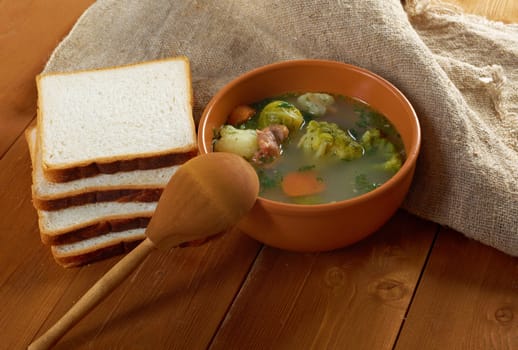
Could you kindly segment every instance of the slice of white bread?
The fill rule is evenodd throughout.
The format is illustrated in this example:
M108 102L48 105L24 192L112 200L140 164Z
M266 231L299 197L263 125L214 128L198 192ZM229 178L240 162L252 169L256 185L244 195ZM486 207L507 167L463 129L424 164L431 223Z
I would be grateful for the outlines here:
M149 202L158 201L163 189L180 165L148 170L137 170L112 174L102 174L91 177L60 183L48 181L44 176L41 161L41 154L36 142L36 127L32 127L26 130L25 135L29 148L32 164L32 193L33 203L36 209L47 210L55 210L62 209L72 206L104 201L145 201Z
M99 235L108 232L132 228L145 227L155 210L157 202L127 202L123 203L115 202L99 202L52 211L37 210L41 240L46 244L68 243Z
M167 59L95 70L40 75L36 78L38 94L38 144L41 149L44 174L51 181L62 182L103 173L155 168L183 163L186 153L192 154L197 152L196 132L192 111L193 100L189 60L185 57L174 57Z
M54 258L57 263L67 268L80 266L111 257L129 252L134 247L145 238L145 228L140 228L117 232L110 233L87 239L73 243L57 245L51 246L51 251Z

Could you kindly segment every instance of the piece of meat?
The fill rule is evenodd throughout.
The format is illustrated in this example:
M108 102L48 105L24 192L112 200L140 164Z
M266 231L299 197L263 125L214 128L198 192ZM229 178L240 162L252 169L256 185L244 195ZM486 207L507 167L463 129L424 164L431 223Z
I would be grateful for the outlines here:
M279 124L273 124L275 125L271 125L264 129L262 130L267 130L272 132L275 137L275 138L279 144L283 142L288 136L289 134L289 130L285 125Z
M257 164L261 164L268 163L276 159L281 153L281 145L284 140L288 137L289 133L288 129L285 125L275 124L267 127L261 130L257 130L257 134L258 150L252 158L252 162Z

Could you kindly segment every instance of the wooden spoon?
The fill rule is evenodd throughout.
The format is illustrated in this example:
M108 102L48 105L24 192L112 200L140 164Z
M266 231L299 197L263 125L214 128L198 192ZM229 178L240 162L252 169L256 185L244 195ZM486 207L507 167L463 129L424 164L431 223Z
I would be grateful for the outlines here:
M146 230L146 239L109 270L55 325L30 345L27 349L48 349L121 283L145 258L154 248L168 249L190 241L197 240L222 232L236 223L252 208L258 195L259 187L258 178L252 166L241 157L230 153L209 153L192 159L181 166L164 189L154 214Z

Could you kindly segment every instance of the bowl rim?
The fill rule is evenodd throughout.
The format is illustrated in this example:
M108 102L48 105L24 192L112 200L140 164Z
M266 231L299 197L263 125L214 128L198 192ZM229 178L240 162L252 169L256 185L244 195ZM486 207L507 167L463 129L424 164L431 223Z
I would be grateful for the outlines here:
M256 199L264 206L271 208L280 213L314 213L325 212L359 204L381 196L397 183L403 180L409 173L413 172L419 153L421 145L421 129L418 117L412 105L406 96L394 85L386 79L367 69L348 63L326 59L290 59L267 64L250 70L232 79L216 92L203 109L198 128L198 148L200 153L212 153L211 146L204 143L204 132L213 132L213 130L207 130L207 120L213 108L222 97L237 85L257 75L268 74L277 70L298 66L324 66L351 70L370 77L392 92L408 111L415 131L415 142L406 153L406 159L402 166L391 178L375 189L366 193L350 198L339 201L319 204L298 204L275 201L260 196Z

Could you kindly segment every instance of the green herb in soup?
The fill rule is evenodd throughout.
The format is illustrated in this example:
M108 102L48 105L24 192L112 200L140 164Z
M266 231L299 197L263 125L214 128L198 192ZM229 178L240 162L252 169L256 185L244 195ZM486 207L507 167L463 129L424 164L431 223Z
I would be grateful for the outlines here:
M237 153L254 165L259 177L262 197L277 201L299 204L320 204L338 201L354 197L374 190L393 176L401 167L405 159L404 148L400 136L388 119L363 102L345 96L322 93L307 93L303 94L289 94L262 100L248 106L238 106L229 117L229 123L215 131L214 150Z

